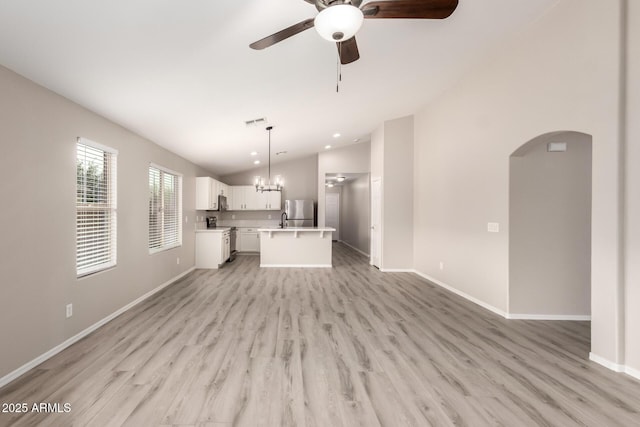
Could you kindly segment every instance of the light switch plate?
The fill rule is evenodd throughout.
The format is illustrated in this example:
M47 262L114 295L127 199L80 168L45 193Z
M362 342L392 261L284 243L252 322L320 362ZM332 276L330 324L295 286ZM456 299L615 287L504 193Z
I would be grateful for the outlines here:
M487 231L490 232L498 233L499 231L499 223L491 222L490 221L487 225Z

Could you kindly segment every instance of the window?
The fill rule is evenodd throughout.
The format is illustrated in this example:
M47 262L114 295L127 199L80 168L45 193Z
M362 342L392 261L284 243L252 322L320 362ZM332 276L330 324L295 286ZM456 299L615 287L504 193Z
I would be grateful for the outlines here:
M78 278L116 265L116 215L117 211L116 182L116 165L117 151L93 142L83 138L78 138L76 160L77 187L76 206L76 269Z
M182 245L182 202L181 198L182 186L182 175L152 164L149 169L149 252L153 253Z

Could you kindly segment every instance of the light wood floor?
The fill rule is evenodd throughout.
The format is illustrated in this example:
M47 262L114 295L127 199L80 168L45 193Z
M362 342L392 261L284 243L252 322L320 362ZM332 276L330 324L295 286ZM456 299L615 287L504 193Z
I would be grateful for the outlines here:
M334 244L334 269L260 269L257 256L242 256L218 271L198 270L121 316L1 390L0 402L70 402L72 410L67 414L0 415L1 426L147 426L166 425L195 426L447 426L640 426L640 383L622 374L616 374L589 361L589 322L507 321L410 273L382 273L368 265L364 257L342 245Z

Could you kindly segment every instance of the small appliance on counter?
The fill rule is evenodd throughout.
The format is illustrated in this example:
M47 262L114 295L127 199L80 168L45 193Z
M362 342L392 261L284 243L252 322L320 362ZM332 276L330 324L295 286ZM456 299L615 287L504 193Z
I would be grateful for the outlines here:
M206 217L206 220L207 228L216 228L217 226L217 217L213 216L211 217Z

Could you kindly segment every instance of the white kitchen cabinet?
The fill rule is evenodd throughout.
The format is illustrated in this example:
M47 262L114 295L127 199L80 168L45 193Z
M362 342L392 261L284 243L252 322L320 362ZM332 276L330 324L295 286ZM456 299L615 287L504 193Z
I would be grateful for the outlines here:
M260 237L258 232L256 228L239 228L237 236L238 236L236 250L239 252L260 252Z
M230 234L228 231L222 232L201 231L196 233L196 268L216 269L229 259L230 251Z
M245 186L245 205L247 210L260 210L258 195L259 193L256 191L255 186Z
M232 204L230 210L258 210L258 200L256 195L255 186L231 186L231 194Z
M246 186L231 186L231 199L230 210L234 210L237 211L246 209L245 200L245 190Z
M229 210L281 210L281 192L257 192L254 186L230 186L231 201Z
M282 205L282 199L281 201L282 194L279 190L275 192L269 192L268 195L267 206L268 204L268 210L275 210L280 211L282 208L281 203Z
M222 190L226 184L220 182L210 177L196 177L196 210L218 210L218 195L220 195Z
M215 199L215 205L212 191L213 179L209 177L196 177L196 210L213 210L217 204L217 196Z
M226 232L223 234L222 241L222 256L223 262L226 262L230 257L230 233Z

